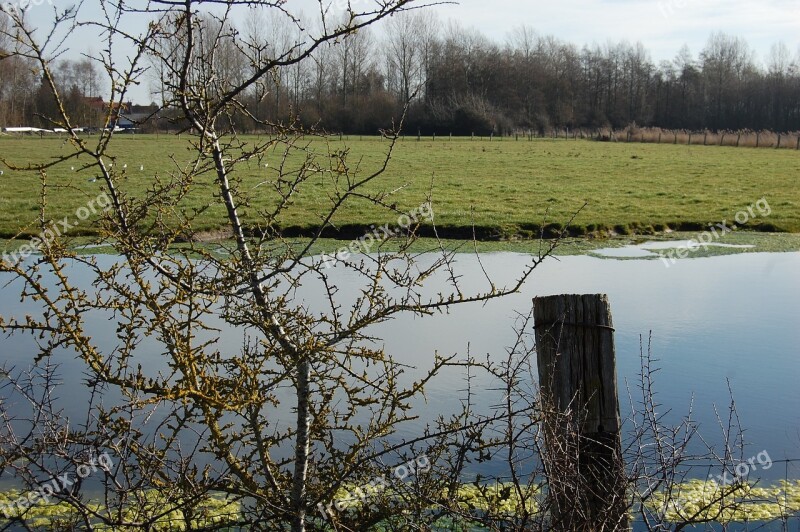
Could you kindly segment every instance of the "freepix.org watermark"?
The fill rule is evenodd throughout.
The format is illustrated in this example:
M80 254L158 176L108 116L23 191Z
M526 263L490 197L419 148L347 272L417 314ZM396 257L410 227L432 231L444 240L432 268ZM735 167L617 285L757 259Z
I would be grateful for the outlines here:
M82 221L87 220L90 216L99 212L107 211L111 206L111 198L104 192L90 201L84 206L77 209L73 217L65 216L62 220L55 222L51 222L47 228L41 232L38 236L33 238L26 244L22 246L15 252L3 254L3 260L11 264L16 264L19 260L23 260L38 250L44 245L48 244L58 237L62 236L72 229L78 227Z
M322 258L325 268L330 268L338 261L346 261L351 255L359 253L368 254L374 246L409 229L413 225L418 223L422 220L433 221L434 214L431 203L427 202L410 212L399 217L396 225L392 226L388 223L380 227L371 226L372 231L360 238L352 241L349 245L341 248L332 256L323 253Z
M662 255L661 258L667 268L676 262L678 258L684 258L688 257L690 253L702 247L705 250L717 240L728 234L737 230L752 220L769 216L772 213L771 208L766 198L763 197L754 204L738 212L730 223L726 220L716 224L709 224L709 230L699 234L695 238L690 240L686 245L670 250Z
M44 4L53 5L53 0L20 0L16 2L4 2L0 3L0 11L1 11L7 14L13 14L18 16L35 6L39 6Z
M711 495L716 496L717 490L727 487L745 485L750 473L756 472L760 469L764 470L768 470L773 466L773 462L768 452L765 450L757 454L757 455L739 463L734 466L732 471L724 470L722 474L717 475L711 474L708 475L708 482L704 490L709 490ZM689 497L676 497L669 502L673 509L679 512L683 510L687 504L696 503L696 499Z
M36 504L51 505L51 498L70 489L79 480L84 479L100 471L108 473L112 471L114 464L107 452L97 456L93 456L85 463L78 465L74 474L67 472L41 485L37 489L22 495L16 500L9 504L0 505L0 511L7 518L23 514L26 510Z
M773 466L773 462L768 452L765 450L759 453L755 456L750 458L746 461L741 462L736 465L733 470L734 476L729 478L727 469L720 475L715 476L712 474L708 475L711 482L722 486L728 486L734 484L740 484L746 479L751 472L755 472L759 469L768 470Z
M394 468L389 479L384 475L375 478L367 484L356 488L352 491L348 491L347 496L339 498L331 502L326 506L321 503L317 505L319 511L325 519L335 516L335 512L341 512L352 506L360 504L368 504L369 498L381 492L389 487L389 483L393 479L402 482L419 472L426 472L430 470L431 465L427 455L422 455L418 457Z

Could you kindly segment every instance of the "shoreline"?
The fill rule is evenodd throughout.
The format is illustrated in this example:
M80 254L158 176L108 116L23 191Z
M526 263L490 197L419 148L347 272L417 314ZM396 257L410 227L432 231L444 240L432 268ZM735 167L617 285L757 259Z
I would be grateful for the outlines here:
M682 231L671 231L655 234L613 235L604 237L582 236L564 238L553 254L557 256L585 255L608 260L654 260L669 255L670 251L685 248L686 242L697 238L698 232ZM761 232L748 230L727 234L710 246L692 250L687 258L699 258L747 253L767 253L800 252L800 233ZM459 253L494 253L499 252L537 254L542 246L548 244L553 239L523 238L496 240L481 240L419 237L408 250L414 253L438 250L440 241L445 249ZM226 238L210 238L180 243L174 246L175 251L199 249L224 255L233 247L233 241ZM99 243L93 237L73 237L68 249L84 254L113 254L113 246L108 243ZM310 248L309 257L335 252L358 237L351 238L321 238ZM659 247L650 250L651 256L619 256L597 252L642 245L647 243L660 243ZM12 253L27 244L29 240L0 239L0 253ZM390 239L375 247L372 252L382 251L389 252L398 250L403 239ZM286 239L297 247L308 245L309 238L298 237ZM675 242L676 246L669 246L669 242Z

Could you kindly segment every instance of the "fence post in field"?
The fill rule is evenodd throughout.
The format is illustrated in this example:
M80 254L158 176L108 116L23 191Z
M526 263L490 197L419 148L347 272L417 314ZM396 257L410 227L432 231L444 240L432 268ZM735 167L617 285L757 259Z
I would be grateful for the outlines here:
M628 525L626 488L627 484L621 452L620 421L615 362L614 333L607 295L557 295L533 299L538 369L543 417L544 449L542 458L548 483L548 499L552 530L565 531L626 530Z
M760 133L758 130L756 133L756 146L754 147L759 148L760 146Z
M781 133L778 133L777 136L777 142L776 149L780 149L781 141Z

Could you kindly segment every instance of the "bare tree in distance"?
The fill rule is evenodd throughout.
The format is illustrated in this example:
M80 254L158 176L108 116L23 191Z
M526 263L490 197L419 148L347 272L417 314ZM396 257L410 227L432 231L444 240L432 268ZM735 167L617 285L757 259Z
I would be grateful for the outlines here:
M393 88L401 104L410 100L412 95L424 88L425 46L430 29L428 13L422 12L393 17L387 25L386 38L386 48L387 72L389 76L389 86Z

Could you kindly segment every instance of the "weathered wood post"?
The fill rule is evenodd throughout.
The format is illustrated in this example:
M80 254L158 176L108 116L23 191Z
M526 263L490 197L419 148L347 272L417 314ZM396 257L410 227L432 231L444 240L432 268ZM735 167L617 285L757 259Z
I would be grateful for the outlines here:
M535 332L545 440L543 461L548 482L550 510L553 531L609 531L626 530L628 526L626 489L627 485L621 453L620 421L615 362L614 333L607 295L558 295L534 299Z

